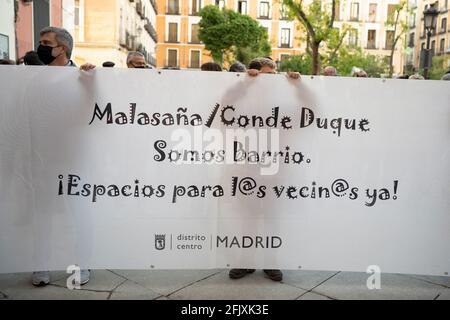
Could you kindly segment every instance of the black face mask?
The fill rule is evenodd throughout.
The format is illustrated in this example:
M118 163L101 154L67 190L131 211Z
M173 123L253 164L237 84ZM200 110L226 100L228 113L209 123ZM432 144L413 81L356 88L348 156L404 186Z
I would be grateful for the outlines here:
M39 58L46 66L54 61L57 58L52 55L52 50L54 47L39 45L37 51Z
M133 66L133 68L137 68L142 69L147 68L147 66L141 66L143 65L137 66L132 63L129 64Z

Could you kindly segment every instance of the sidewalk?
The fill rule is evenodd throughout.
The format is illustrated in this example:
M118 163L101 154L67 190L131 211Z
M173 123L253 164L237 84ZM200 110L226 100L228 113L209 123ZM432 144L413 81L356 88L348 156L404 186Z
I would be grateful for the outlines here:
M94 270L91 274L91 280L79 290L67 290L66 285L67 273L60 271L51 273L52 281L50 285L40 288L33 287L30 281L31 273L5 274L0 274L0 299L98 299L102 300L113 299L171 299L175 300L204 299L269 299L302 300L318 299L322 300L335 299L399 299L450 300L450 277L441 277L395 274L381 274L381 289L369 290L366 286L366 282L369 275L365 273L344 272L306 271L284 271L284 279L280 284L265 278L263 272L259 270L239 280L232 280L228 278L228 270L178 270L174 271L160 270L144 270L140 271L116 270Z

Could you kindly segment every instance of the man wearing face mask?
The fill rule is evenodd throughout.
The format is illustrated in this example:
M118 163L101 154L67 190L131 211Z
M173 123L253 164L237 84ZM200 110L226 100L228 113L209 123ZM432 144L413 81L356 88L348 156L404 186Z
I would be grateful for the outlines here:
M127 67L130 68L149 68L146 63L144 55L140 52L132 51L133 52L129 52L127 56Z
M63 28L51 27L45 27L40 32L40 38L39 45L37 52L39 59L44 65L51 66L67 66L76 67L75 63L70 59L73 48L73 39L69 32ZM50 283L50 271L38 271L32 273L32 284L35 286L44 286ZM86 284L89 280L90 276L90 270L81 270L79 279L80 285ZM86 71L95 68L93 64L86 63L79 68Z
M73 45L73 38L67 30L61 28L51 27L46 27L40 31L40 39L39 46L37 50L38 55L40 60L46 65L53 66L76 66L70 59L72 51Z
M39 58L45 65L52 66L69 66L76 67L75 63L70 59L73 48L73 38L67 30L62 28L48 26L44 28L40 31L40 39L37 51ZM95 68L95 66L89 63L85 63L79 68L86 71Z

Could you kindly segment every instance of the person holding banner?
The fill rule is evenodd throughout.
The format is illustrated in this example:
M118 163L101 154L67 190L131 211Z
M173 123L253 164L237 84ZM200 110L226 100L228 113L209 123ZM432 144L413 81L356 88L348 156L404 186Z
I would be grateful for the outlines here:
M249 76L256 77L261 73L276 74L276 64L272 59L264 57L265 58L257 58L252 60L249 64L247 72ZM255 272L255 269L246 269L236 268L229 271L229 277L232 279L238 279ZM276 281L281 281L283 277L281 270L275 269L265 269L264 272L271 280ZM300 73L296 72L287 72L288 78L293 79L300 79Z
M51 26L43 28L40 32L40 38L39 45L37 52L39 59L44 65L51 66L65 66L76 67L75 63L70 59L73 48L73 39L70 33L66 29ZM50 283L50 271L35 271L32 275L32 284L35 286L44 286ZM90 278L90 270L80 270L80 285L86 284ZM79 68L86 71L95 68L93 64L86 63Z
M257 58L252 60L249 64L249 66L247 72L250 76L256 76L260 73L276 74L277 72L276 68L276 63L271 59L265 57L263 58ZM300 78L300 74L301 73L288 71L286 74L290 79L295 79L295 80Z

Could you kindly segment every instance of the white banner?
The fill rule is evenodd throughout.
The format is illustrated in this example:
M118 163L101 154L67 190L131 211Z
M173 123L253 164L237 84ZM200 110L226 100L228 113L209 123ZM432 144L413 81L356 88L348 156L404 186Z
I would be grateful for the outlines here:
M0 71L0 272L19 272L37 270L62 270L73 264L94 269L120 269L253 268L364 271L371 265L378 266L382 272L446 275L450 272L450 87L448 82L346 78L304 77L300 80L290 80L282 75L260 75L254 79L244 74L208 72L102 69L87 73L73 68L4 66Z

